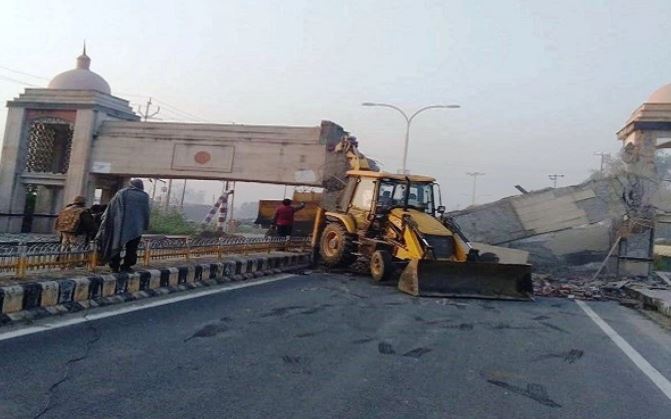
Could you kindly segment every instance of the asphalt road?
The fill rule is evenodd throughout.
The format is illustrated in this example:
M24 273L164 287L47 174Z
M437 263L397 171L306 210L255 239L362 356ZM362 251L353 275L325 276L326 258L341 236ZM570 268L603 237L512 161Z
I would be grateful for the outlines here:
M573 301L557 299L519 302L411 298L391 288L371 285L366 279L338 275L314 274L151 308L25 336L0 341L0 417L53 418L97 417L178 418L224 417L339 418L349 417L416 418L669 418L671 401ZM590 307L666 378L671 378L671 335L638 313L613 303L589 303Z

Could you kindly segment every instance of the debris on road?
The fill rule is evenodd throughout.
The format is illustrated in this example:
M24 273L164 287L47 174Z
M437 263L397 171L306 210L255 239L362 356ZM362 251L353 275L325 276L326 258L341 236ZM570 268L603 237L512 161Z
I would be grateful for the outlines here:
M597 300L614 299L623 301L631 298L631 290L636 288L653 289L671 289L667 283L656 276L644 277L632 277L624 279L616 278L606 278L594 280L588 275L582 276L578 275L558 277L548 274L533 274L534 294L540 296L587 300Z

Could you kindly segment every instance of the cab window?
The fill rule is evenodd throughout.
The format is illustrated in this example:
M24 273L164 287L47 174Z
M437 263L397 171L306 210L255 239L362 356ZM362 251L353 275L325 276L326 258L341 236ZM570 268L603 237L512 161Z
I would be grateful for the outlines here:
M352 207L362 211L369 211L371 208L375 186L373 179L367 178L362 178L358 184L352 201Z

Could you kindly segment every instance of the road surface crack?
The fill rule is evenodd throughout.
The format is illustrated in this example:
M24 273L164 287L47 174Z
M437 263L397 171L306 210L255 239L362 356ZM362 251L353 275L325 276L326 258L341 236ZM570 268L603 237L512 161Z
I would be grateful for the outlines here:
M568 352L556 353L552 353L539 356L533 361L539 361L554 358L564 359L563 360L568 363L573 363L582 358L584 351L576 349L572 349Z
M420 347L415 349L414 349L403 354L404 357L409 357L417 359L424 355L425 354L432 351L432 348Z
M92 333L91 337L86 341L83 353L82 355L67 360L64 365L65 369L63 376L49 387L47 391L47 398L44 406L38 414L34 416L34 419L42 417L57 405L53 404L54 395L60 386L71 378L73 366L77 363L88 358L92 347L100 338L100 333L96 327L86 318L88 314L83 317L87 320L85 323Z
M540 324L551 329L559 332L568 334L569 332L566 330L549 322L541 321Z
M204 338L216 336L216 335L227 332L229 329L227 326L219 324L208 324L197 330L194 334L189 337L184 339L183 342L188 342L193 339L198 338Z
M544 386L539 384L529 383L527 384L526 389L522 387L516 386L503 381L489 379L487 382L494 385L498 386L517 394L525 396L544 405L555 408L560 407L562 406L551 399L550 399Z
M379 342L378 347L378 351L380 354L391 355L396 353L396 352L391 344L383 341L384 342Z

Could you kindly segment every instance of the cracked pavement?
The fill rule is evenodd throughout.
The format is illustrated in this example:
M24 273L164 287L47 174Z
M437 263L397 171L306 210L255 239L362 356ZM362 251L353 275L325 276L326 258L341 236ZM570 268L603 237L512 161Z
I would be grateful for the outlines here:
M88 358L93 344L95 344L100 338L100 334L93 322L87 321L85 324L91 332L91 338L85 342L84 351L82 355L67 360L64 365L64 373L62 378L49 387L46 396L46 402L44 407L38 414L34 416L34 419L40 418L47 414L51 409L57 406L54 400L57 396L58 387L69 379L77 363Z
M665 418L671 403L598 328L575 303L567 300L540 298L536 303L520 302L413 298L399 293L392 287L372 285L366 278L329 274L311 274L262 285L165 305L0 342L0 417L36 418L109 417L139 418L226 417L361 417L474 418L521 417ZM665 376L671 377L671 336L635 311L614 304L589 302L591 306Z

